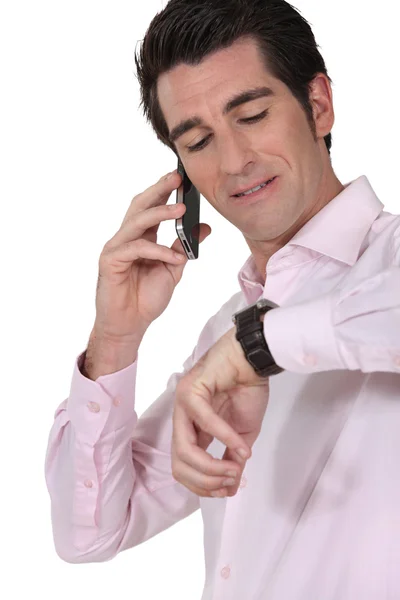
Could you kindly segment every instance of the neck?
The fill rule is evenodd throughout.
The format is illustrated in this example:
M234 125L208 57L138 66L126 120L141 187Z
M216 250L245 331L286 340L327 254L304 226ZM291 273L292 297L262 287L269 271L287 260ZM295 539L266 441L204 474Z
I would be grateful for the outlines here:
M284 247L303 226L316 214L344 189L343 185L338 179L332 169L329 176L322 178L315 201L303 212L298 220L286 231L281 235L274 239L262 241L256 241L245 238L248 245L253 255L256 267L264 285L266 277L266 266L271 256L277 252L280 248Z

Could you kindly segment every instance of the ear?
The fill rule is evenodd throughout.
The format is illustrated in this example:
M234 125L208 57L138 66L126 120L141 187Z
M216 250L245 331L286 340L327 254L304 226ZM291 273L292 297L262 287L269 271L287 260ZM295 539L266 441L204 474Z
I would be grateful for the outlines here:
M332 90L330 82L326 75L319 73L310 84L310 92L309 97L313 112L317 138L323 138L331 132L335 120L333 105Z

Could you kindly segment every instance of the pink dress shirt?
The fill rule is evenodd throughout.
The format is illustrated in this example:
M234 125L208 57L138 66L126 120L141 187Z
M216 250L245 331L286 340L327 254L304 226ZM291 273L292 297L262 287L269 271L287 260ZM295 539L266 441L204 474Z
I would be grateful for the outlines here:
M184 363L183 372L171 374L165 391L139 418L135 410L135 386L137 361L121 371L90 381L80 373L84 352L76 358L69 397L57 407L49 437L45 468L47 486L51 499L55 551L65 561L73 563L105 562L128 548L139 545L200 508L203 517L206 578L201 600L398 600L400 596L400 216L385 212L365 175L351 183L303 227L290 242L271 257L266 268L266 283L262 286L251 255L238 274L240 290L207 322L191 355ZM287 371L270 378L270 397L261 432L245 468L238 493L232 498L200 498L175 480L171 472L172 411L177 382L232 325L232 314L264 296L281 306L267 313L264 322L265 336L276 362ZM207 452L221 459L226 446L214 439Z

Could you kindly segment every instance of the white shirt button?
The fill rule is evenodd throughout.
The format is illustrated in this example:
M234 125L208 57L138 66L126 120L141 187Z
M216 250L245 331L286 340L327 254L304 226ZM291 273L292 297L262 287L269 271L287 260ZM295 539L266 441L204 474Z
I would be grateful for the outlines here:
M114 406L118 407L121 403L121 401L120 397L115 397L117 398L114 398L113 402Z
M243 475L241 479L240 486L238 487L242 488L246 487L247 483L247 479L245 475Z
M89 410L94 413L98 413L100 411L100 407L98 403L94 402L89 402L87 406L88 406Z
M394 364L398 367L400 367L400 355L399 355L397 356L396 356L394 360Z
M315 356L313 355L304 355L303 360L304 364L311 366L313 366L315 365L317 361Z
M221 571L221 575L224 579L228 579L230 575L230 570L229 566L225 566Z
M94 485L93 484L92 480L86 479L84 483L85 487L90 488Z

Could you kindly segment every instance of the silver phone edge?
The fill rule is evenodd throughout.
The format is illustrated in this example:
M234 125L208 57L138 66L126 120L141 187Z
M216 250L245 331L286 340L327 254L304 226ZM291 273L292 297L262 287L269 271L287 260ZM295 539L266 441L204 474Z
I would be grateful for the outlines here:
M186 255L189 260L197 260L190 248L190 245L185 235L183 227L183 220L183 218L176 219L176 229ZM177 198L176 203L183 203L183 184L177 189ZM185 243L187 244L187 248L185 247Z

